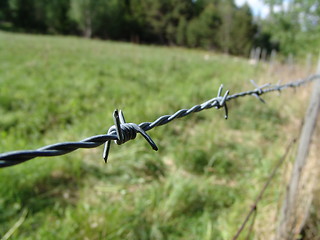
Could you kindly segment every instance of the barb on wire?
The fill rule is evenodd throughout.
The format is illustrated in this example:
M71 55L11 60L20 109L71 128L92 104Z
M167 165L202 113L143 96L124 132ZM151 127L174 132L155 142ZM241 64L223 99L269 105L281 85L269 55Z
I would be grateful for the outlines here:
M278 170L284 162L288 155L290 151L290 150L296 141L296 137L295 139L291 140L285 151L283 155L278 161L276 165L271 173L267 179L263 187L259 193L256 199L252 205L250 210L246 216L243 222L232 239L237 240L244 229L247 223L253 215L254 213L254 218L257 213L257 207L258 203L262 200L264 194L271 182L275 176ZM250 226L250 229L249 234L251 230L251 228L254 226Z
M263 92L263 88L269 87L272 84L268 83L263 85L259 87L255 82L254 80L250 80L251 83L256 87L255 91L256 93L251 94L258 99L263 103L265 104L266 103L265 100L260 97L260 96Z
M287 88L295 88L313 81L320 78L320 75L313 75L309 77L301 80L280 85L264 85L260 87L253 81L256 88L252 90L229 95L229 89L222 95L223 85L220 86L218 92L217 97L211 99L201 104L193 106L189 109L181 109L171 115L164 115L152 122L143 122L139 124L131 123L126 123L122 112L117 110L113 114L115 125L111 126L106 134L94 136L85 139L78 142L69 142L59 143L43 147L36 150L26 150L4 153L0 154L0 168L16 165L37 157L47 157L63 155L80 148L95 148L105 143L103 157L107 163L108 156L112 139L119 145L135 138L137 133L140 133L154 150L158 150L157 146L146 132L158 126L164 125L174 120L175 119L184 117L190 114L215 107L216 109L225 108L225 118L228 119L228 111L227 102L233 99L250 95L258 97L263 103L264 101L260 96L263 94L275 91L280 91Z
M223 97L221 95L223 87L222 83L221 86L219 88L217 98L216 96L217 104L216 109L223 108L225 109L225 119L228 119L228 108L226 102L227 98L229 94L229 90L226 91Z
M137 133L140 133L146 140L152 148L157 152L158 148L149 135L140 127L136 124L132 123L126 123L124 116L121 109L119 113L117 109L114 112L113 116L115 124L115 125L110 127L108 131L108 134L113 134L113 136L115 131L118 139L114 141L119 145L120 145L130 140L135 139ZM111 143L111 140L108 140L105 144L103 155L105 162L107 162L110 147Z

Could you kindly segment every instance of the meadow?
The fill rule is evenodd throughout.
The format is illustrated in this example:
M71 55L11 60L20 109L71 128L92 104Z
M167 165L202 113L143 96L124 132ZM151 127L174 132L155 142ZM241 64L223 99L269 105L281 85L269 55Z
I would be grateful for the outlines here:
M304 87L298 94L289 89L280 95L273 93L265 96L266 105L251 97L238 99L229 103L229 120L224 120L224 110L211 109L197 113L156 128L148 132L159 147L159 152L153 151L141 136L121 146L113 144L109 157L109 163L105 165L102 157L103 147L92 149L81 149L64 156L34 159L17 166L0 169L0 237L12 230L11 239L176 239L231 239L275 164L284 152L288 142L297 135L308 101L309 87ZM163 115L201 103L215 96L221 83L233 93L254 88L248 80L254 79L259 83L276 83L281 77L293 80L298 79L298 74L276 75L269 74L267 65L251 65L248 60L201 50L187 50L182 48L145 46L107 41L81 39L74 37L67 37L15 34L0 32L0 152L37 148L58 142L77 141L90 136L106 133L113 124L112 113L115 108L122 109L128 122L137 123L154 120ZM266 239L274 229L284 185L286 167L279 172L260 204L251 239ZM22 223L14 229L16 222ZM288 159L286 166L291 166Z

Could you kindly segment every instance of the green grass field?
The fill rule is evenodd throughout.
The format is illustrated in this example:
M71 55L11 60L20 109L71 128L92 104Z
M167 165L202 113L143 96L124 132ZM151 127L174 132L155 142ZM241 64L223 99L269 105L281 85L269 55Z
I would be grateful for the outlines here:
M153 152L141 136L121 146L112 145L108 165L104 164L102 157L103 147L92 149L81 149L64 156L35 159L13 167L0 169L0 237L10 230L14 230L10 239L180 239L231 239L239 226L258 192L291 138L297 135L299 122L303 116L307 102L300 102L301 96L289 90L280 96L275 93L264 97L268 104L264 105L254 98L248 97L229 102L229 120L224 120L224 111L213 109L194 114L148 132L159 147L159 152ZM202 51L177 48L142 46L124 43L80 39L73 37L35 36L0 32L0 152L27 149L34 149L50 144L67 141L77 141L93 135L104 134L113 123L112 113L115 108L122 109L128 122L137 123L154 120L160 116L201 103L215 96L221 83L233 93L253 88L248 79L278 81L265 78L266 70L263 66L251 66L247 60ZM285 186L280 172L260 204L257 218L251 238L262 236L275 221L272 216L276 214L280 196ZM14 227L20 220L21 226ZM241 240L247 236L243 233Z

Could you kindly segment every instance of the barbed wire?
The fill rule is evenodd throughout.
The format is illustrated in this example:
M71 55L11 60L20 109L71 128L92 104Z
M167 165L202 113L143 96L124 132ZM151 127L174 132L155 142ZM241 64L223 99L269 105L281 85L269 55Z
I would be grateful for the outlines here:
M94 148L99 146L105 144L103 155L105 162L107 161L112 139L119 145L136 138L137 133L140 133L154 150L158 150L157 146L152 139L146 132L158 126L164 125L174 120L175 119L184 117L190 114L215 107L216 109L225 108L225 118L228 119L228 111L227 102L240 97L250 96L254 96L264 103L266 102L261 97L263 94L276 91L282 92L281 91L287 88L295 88L313 81L320 78L320 75L312 75L307 78L284 84L279 83L275 85L267 84L259 87L252 79L251 81L256 88L252 90L229 95L229 89L222 96L223 85L219 86L217 97L211 99L201 104L192 107L188 109L181 109L171 115L164 115L152 122L143 122L139 124L131 123L127 123L121 110L115 110L113 114L115 125L111 126L106 134L98 135L87 138L77 142L69 142L59 143L47 146L34 150L25 150L9 152L0 154L0 168L16 165L37 157L49 157L63 155L81 148Z

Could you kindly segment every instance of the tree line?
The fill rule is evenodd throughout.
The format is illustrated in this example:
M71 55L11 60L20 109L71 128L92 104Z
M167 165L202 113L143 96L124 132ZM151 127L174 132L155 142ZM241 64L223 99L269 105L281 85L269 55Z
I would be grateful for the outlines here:
M265 4L269 5L270 13L268 17L264 19L254 18L248 5L237 7L233 0L0 0L0 28L5 29L25 32L67 35L79 35L90 38L97 38L140 43L168 45L210 49L236 55L248 56L252 47L259 47L265 49L269 53L274 49L281 51L285 54L308 50L320 45L319 0L292 0L288 1L276 0L264 0Z
M220 50L227 53L239 55L248 55L253 43L253 36L257 30L251 11L248 5L237 7L233 0L0 0L0 22L8 24L16 30L38 33L59 34L75 34L84 36L89 38L93 37L107 39L145 43L172 45Z

